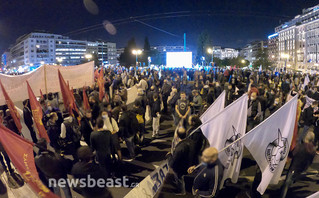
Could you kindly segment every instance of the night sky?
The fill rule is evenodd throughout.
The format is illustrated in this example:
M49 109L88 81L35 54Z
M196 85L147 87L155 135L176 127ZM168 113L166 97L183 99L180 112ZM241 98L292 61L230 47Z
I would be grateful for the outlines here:
M209 32L215 45L220 45L224 47L242 47L253 40L265 40L269 34L274 33L274 28L282 22L286 21L301 13L303 8L312 7L319 3L318 1L308 0L192 0L113 0L0 0L0 54L20 36L35 30L45 30L54 33L67 35L74 39L94 40L101 39L117 43L118 48L125 46L129 38L135 37L139 47L143 47L144 37L148 35L151 45L183 45L183 32L187 33L187 44L192 49L196 49L197 36L205 29ZM117 30L116 34L112 35L104 29L102 24L105 19L114 24ZM72 31L97 24L97 29L93 31L83 32L79 34L66 34ZM137 19L143 22L171 33L175 36L151 28L129 18L138 16L145 16Z

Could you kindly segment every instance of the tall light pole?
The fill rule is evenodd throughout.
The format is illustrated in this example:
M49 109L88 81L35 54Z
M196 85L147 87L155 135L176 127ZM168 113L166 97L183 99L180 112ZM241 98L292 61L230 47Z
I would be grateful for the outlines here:
M136 56L136 67L138 64L138 55L142 54L142 50L138 49L134 49L133 51L132 49L132 53Z
M212 62L211 60L212 64L213 67L213 57L214 47L212 48L208 48L207 51L209 54L212 54Z
M92 54L85 54L84 58L85 56L86 60L87 58L89 62L91 58L92 59L93 55L92 57Z

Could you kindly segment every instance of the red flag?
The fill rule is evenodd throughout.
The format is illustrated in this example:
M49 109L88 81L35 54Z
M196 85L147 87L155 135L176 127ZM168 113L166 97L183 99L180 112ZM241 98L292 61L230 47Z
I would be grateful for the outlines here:
M2 125L0 125L0 141L14 165L17 169L24 180L32 189L39 197L48 198L59 198L49 190L41 181L38 174L35 164L33 152L33 143L25 139L14 133Z
M99 72L97 68L94 73L94 78L97 79L99 75Z
M83 106L84 110L90 110L90 106L88 100L87 94L86 93L86 89L84 85L83 90Z
M99 100L102 101L103 99L103 97L105 93L104 82L103 73L103 69L101 69L99 73L98 79L97 81L99 88Z
M61 93L62 93L63 101L65 109L69 111L72 116L73 113L72 111L73 107L72 97L70 93L70 89L69 89L67 84L66 84L64 79L62 75L58 69L58 74L59 78Z
M41 88L40 90L40 95L41 99L45 99L44 98Z
M9 96L6 91L1 81L0 82L1 88L6 101L6 103L10 112L11 115L17 128L20 133L21 133L22 126L20 120L20 115L17 111L14 104Z
M30 103L32 113L34 121L36 125L36 127L38 131L39 136L46 139L49 144L50 140L47 133L42 121L43 116L43 112L40 104L37 100L27 80L27 86Z

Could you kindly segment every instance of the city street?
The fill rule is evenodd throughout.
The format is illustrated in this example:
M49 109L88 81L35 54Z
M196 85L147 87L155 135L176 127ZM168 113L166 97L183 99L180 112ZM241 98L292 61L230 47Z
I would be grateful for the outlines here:
M170 151L172 137L175 129L172 125L172 120L165 120L161 125L160 138L150 141L151 133L151 127L149 124L147 127L149 133L146 136L148 142L147 146L142 148L141 153L143 155L138 155L136 159L129 163L124 163L121 169L123 174L128 174L131 182L139 182L150 173L165 160L166 153ZM227 183L225 187L220 192L219 197L248 197L249 192L256 170L256 164L246 148L245 150L241 168L240 176L237 184ZM319 156L316 156L313 163L300 180L293 184L286 197L297 198L303 198L308 196L319 190L319 176L317 176L319 165ZM173 178L170 173L166 179L164 186L160 190L156 197L165 198L176 197L173 186L169 180ZM280 182L278 185L270 185L263 197L267 198L274 197L278 197L280 194L280 188L285 178L283 175ZM124 196L131 189L123 188L110 188L111 191L115 197L119 198ZM189 191L185 197L193 197ZM124 155L127 154L127 150L122 148ZM186 184L186 188L189 189L191 184ZM287 173L286 169L283 173Z

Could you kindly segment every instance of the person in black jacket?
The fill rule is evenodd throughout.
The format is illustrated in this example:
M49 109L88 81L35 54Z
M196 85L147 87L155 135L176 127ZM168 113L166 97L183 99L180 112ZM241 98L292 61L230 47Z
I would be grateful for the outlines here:
M94 160L94 156L92 150L87 146L82 146L84 147L80 147L77 151L77 155L79 159L79 161L74 164L72 168L71 174L73 175L75 179L83 179L87 180L88 176L89 177L95 181L99 181L99 180L103 179L105 182L107 178L107 174L106 171L97 164L96 164ZM84 197L89 198L112 198L112 195L105 186L96 185L92 187L86 186L80 186L77 188Z
M309 128L314 124L315 120L314 114L316 109L318 108L318 101L314 101L308 108L304 109L302 120L303 120L304 124L303 130L300 136L299 137L298 143L302 143L303 140L306 136Z
M178 136L181 140L176 146L173 155L169 153L168 154L168 159L169 165L172 169L174 173L175 181L177 184L178 189L177 189L181 196L186 194L185 188L184 177L187 173L188 168L194 165L195 165L194 143L192 139L186 138L186 134L185 130L178 130L177 134Z
M282 187L281 198L285 198L288 190L291 185L301 176L302 172L306 171L309 166L311 165L316 154L315 150L314 139L314 134L313 132L309 132L306 136L302 144L298 144L294 149L292 152L292 161L288 172L286 178L285 182Z
M90 136L93 131L95 124L94 120L92 120L92 115L91 110L87 110L84 117L82 117L81 122L81 126L80 130L85 142L86 142L89 147L91 144L90 140Z
M102 118L98 118L96 126L97 126L97 131L92 132L90 138L91 144L91 148L96 151L96 156L97 160L102 168L106 171L108 175L111 173L111 164L112 166L111 157L111 152L113 145L112 139L112 135L110 131L106 130L103 129L104 123L103 119Z
M270 115L277 111L281 106L280 98L278 97L276 97L273 104L269 107Z
M218 153L217 149L213 147L209 147L204 150L202 156L202 161L203 163L195 170L195 166L190 167L188 170L188 174L194 173L192 174L196 175L193 183L193 194L198 196L205 197L217 197L219 190L220 183L223 177L223 174L224 168L222 164L219 160L218 157Z
M32 113L30 109L29 99L23 101L24 108L23 109L23 115L25 124L27 127L29 129L32 140L35 143L37 143L37 139L36 134L34 130L33 125Z
M167 80L165 78L164 83L162 89L162 96L164 109L163 110L164 113L167 113L167 109L169 109L167 107L168 103L167 105L167 100L170 94L172 88L171 85L169 85Z
M57 124L58 119L58 115L54 112L51 112L49 116L49 121L47 123L47 132L50 140L50 144L56 151L60 149L60 147L58 143L59 138L61 131L61 124Z
M47 150L47 143L45 139L44 138L40 138L37 145L40 147L38 155L35 158L35 164L38 169L44 174L46 178L49 182L49 186L51 184L50 180L54 180L57 184L62 178L65 182L67 179L67 173L71 171L72 162L71 160L63 159L62 157L55 153ZM65 195L66 198L72 198L71 192L69 187L67 183L64 187L58 185L54 186L50 186L48 187L53 187L55 195L61 196L60 188L60 186L63 191Z
M200 119L198 115L191 115L188 120L190 127L187 132L188 138L194 141L194 148L195 162L197 165L199 157L206 145L206 139L202 132L203 131L199 128L198 127L202 124ZM195 131L193 130L198 129Z
M260 106L261 106L259 101L257 99L257 92L252 92L250 98L248 102L248 110L247 127L247 131L249 131L253 128L259 123L259 119L260 115L259 114Z
M153 122L152 127L153 127L153 131L152 135L153 139L156 135L156 138L159 134L160 123L160 119L161 115L160 114L161 106L161 102L158 96L158 94L154 94L153 97L153 102L151 108L151 114Z
M15 123L13 117L12 119L11 113L9 109L7 109L6 112L6 116L4 118L4 125L9 129L15 133L19 135L20 135L20 133Z
M136 130L138 127L138 122L135 113L127 110L127 106L126 105L122 105L122 110L123 112L119 120L119 125L118 123L119 129L119 131L126 144L127 147L130 155L130 158L126 161L130 161L134 159L135 157L135 149L134 138L137 132Z

